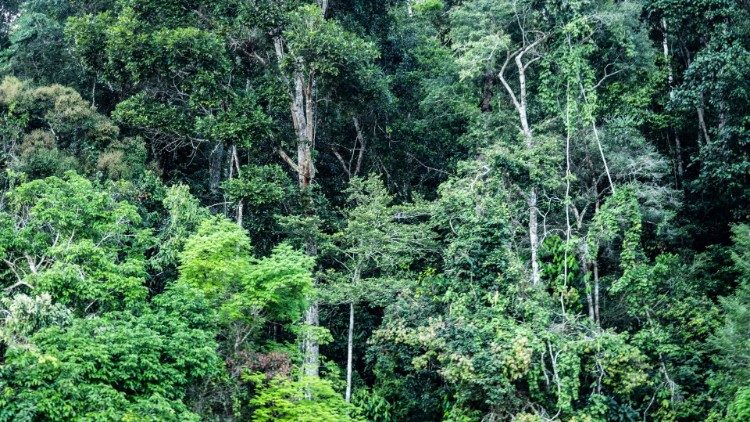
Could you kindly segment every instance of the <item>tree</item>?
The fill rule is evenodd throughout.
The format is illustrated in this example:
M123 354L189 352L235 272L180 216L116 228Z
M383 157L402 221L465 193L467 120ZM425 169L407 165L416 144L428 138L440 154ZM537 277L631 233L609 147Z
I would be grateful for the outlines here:
M57 85L37 87L13 77L5 77L0 84L0 117L4 128L0 134L2 145L2 162L8 168L27 173L31 178L40 178L53 175L61 175L67 170L75 170L84 175L102 174L113 179L136 179L143 171L146 157L138 138L120 138L118 127L109 119L99 113L73 89Z
M290 14L288 26L281 36L275 37L274 42L277 59L283 70L290 69L291 76L287 76L287 83L290 87L291 111L293 125L296 136L297 159L293 160L281 149L278 153L297 175L300 189L305 195L310 195L309 188L315 177L315 164L313 158L315 146L318 117L316 100L319 89L330 88L339 84L345 85L359 82L356 78L362 74L376 57L376 53L372 45L344 30L337 23L325 19L327 1L317 6L313 5L302 6ZM316 339L310 338L305 341L306 347L305 357L308 374L314 376L318 374L319 361L319 347ZM306 323L311 326L317 326L319 322L319 313L318 304L313 300L307 313ZM306 247L307 253L312 256L316 255L316 246L313 239L308 239ZM303 205L306 214L314 213L309 199L307 204Z
M187 386L220 375L222 370L213 337L209 303L197 292L180 287L169 290L155 298L151 308L142 309L139 313L117 312L91 318L78 318L61 325L52 325L37 332L31 338L34 348L11 347L6 353L0 376L0 383L5 393L0 401L0 420L67 420L80 418L121 419L155 418L162 420L199 420L198 415L191 413L185 403Z
M259 393L249 402L253 409L251 420L260 422L271 421L317 421L321 420L332 421L345 421L360 420L351 416L354 409L342 400L340 396L327 381L314 377L303 377L296 381L280 378L265 379L263 373L249 376Z
M741 420L747 411L747 389L748 371L750 367L750 357L747 353L747 327L750 322L750 268L748 268L748 254L750 254L750 235L747 224L733 227L734 243L731 253L735 271L738 276L738 287L734 295L724 298L722 302L725 314L724 325L714 335L710 340L712 348L718 353L715 359L721 370L712 381L713 387L719 391L722 397L728 404L728 412L727 417L731 420ZM717 413L721 414L723 409L719 409Z
M187 240L180 258L180 280L204 291L208 298L216 298L229 318L242 318L246 312L260 312L270 319L281 322L294 321L301 317L307 295L312 287L311 271L313 259L293 250L290 246L282 244L276 247L270 256L262 259L253 259L250 255L250 244L246 232L234 223L219 217L205 220L194 235Z
M432 245L428 228L423 221L428 212L417 205L393 206L393 197L389 195L382 182L373 175L367 179L353 178L348 189L349 199L354 205L346 214L347 219L345 228L334 236L341 249L341 260L348 283L334 288L338 290L333 293L332 301L347 303L349 308L349 324L347 333L346 386L345 400L350 403L352 393L353 355L355 308L358 302L378 304L386 303L396 295L400 283L394 281L415 262L428 253Z
M153 243L150 231L141 225L141 218L133 204L117 199L109 189L98 186L71 171L62 178L50 177L20 184L8 193L6 207L0 216L2 231L0 243L5 269L4 283L6 292L15 292L22 289L36 293L50 293L53 298L81 315L107 310L116 310L136 306L145 299L147 293L144 283L146 272L145 250Z

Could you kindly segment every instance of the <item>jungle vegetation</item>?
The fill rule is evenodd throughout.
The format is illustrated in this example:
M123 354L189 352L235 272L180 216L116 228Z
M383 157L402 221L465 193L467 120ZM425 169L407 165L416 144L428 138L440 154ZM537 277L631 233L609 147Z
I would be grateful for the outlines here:
M735 0L1 0L0 13L0 421L581 421L750 421L750 2Z

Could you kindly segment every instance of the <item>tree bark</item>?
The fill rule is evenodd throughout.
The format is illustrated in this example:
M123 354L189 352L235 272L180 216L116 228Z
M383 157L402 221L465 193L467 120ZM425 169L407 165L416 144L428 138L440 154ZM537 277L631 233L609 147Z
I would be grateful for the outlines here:
M303 340L304 356L304 371L305 375L315 377L319 376L319 345L316 337L308 333ZM319 324L319 305L317 301L313 301L305 312L305 323L310 327L317 327Z
M596 324L599 326L601 325L600 318L600 286L598 268L598 264L597 259L594 259L593 265L594 291L594 315Z
M348 404L351 400L352 383L353 361L353 343L354 321L354 306L353 302L350 302L349 307L349 325L348 332L347 355L347 361L346 388L345 399Z
M322 12L322 13L325 18L327 14L329 1L327 0L319 0L319 2L318 2Z
M696 109L698 116L699 126L701 130L706 144L710 143L711 141L707 127L705 121L705 113L702 105ZM703 100L701 93L701 104Z
M241 177L241 173L240 164L238 156L236 144L232 144L231 149L229 160L229 179L233 179L236 171L236 177ZM243 199L239 197L236 212L236 221L237 225L242 226L243 220Z
M296 162L280 148L278 152L281 157L297 175L300 189L303 193L309 192L309 187L314 182L315 172L313 156L315 129L315 94L316 86L314 72L305 75L304 71L305 63L298 59L292 82L293 86L290 93L290 111L294 130L296 135L297 153ZM319 345L316 336L308 333L304 335L302 347L304 355L303 359L304 373L309 376L319 376ZM317 327L319 323L319 304L314 298L305 313L305 324L310 327ZM284 43L282 37L275 37L274 46L278 60L282 61L284 54ZM317 255L317 246L314 239L309 239L306 248L306 253L311 256ZM312 198L306 198L306 213L314 214ZM321 6L324 12L328 2L324 2Z
M527 112L527 94L525 69L534 61L539 57L532 59L524 63L523 58L525 54L533 49L537 45L545 39L540 38L532 43L508 55L498 75L499 79L509 95L518 115L527 149L531 150L534 146L533 134L529 122ZM527 201L529 212L529 221L528 225L530 246L531 276L531 284L535 286L540 283L540 272L538 260L538 223L537 190L533 185L529 190ZM518 73L519 90L517 96L505 78L505 70L511 59L515 61Z
M540 272L539 263L537 258L538 254L538 247L539 243L538 236L538 219L537 196L536 188L532 187L529 194L528 204L529 210L529 231L532 277L532 285L538 285L540 282Z
M209 191L214 195L218 195L221 180L221 176L224 159L224 147L223 143L216 143L210 152L209 161Z
M670 88L673 86L673 73L670 59L669 54L668 31L667 27L666 18L662 16L661 21L663 35L663 39L662 44L663 50L663 54L668 70L668 81ZM670 97L673 97L673 92L674 91L670 90Z

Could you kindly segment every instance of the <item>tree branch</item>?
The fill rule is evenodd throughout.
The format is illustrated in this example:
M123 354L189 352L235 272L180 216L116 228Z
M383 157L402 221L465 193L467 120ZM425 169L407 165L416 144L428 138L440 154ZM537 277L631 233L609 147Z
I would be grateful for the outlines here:
M299 173L299 168L297 164L281 149L278 149L278 152L281 158L291 167L294 172Z

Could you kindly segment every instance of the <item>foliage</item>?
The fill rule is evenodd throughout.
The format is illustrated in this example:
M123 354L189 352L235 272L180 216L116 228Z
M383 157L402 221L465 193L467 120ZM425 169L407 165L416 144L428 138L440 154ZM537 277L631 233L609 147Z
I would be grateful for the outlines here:
M0 1L0 340L0 420L158 420L679 421L748 420L750 291L748 215L750 22L746 1L472 0L260 0L203 2L182 0Z
M354 409L343 401L340 395L324 380L312 378L302 378L297 381L276 377L266 381L264 374L255 374L248 377L257 390L257 395L251 400L250 404L253 408L251 420L260 422L265 421L342 421L360 420L350 416Z
M63 178L53 177L35 180L21 184L7 193L6 209L0 216L2 223L2 236L0 246L9 271L16 278L12 288L24 287L51 294L55 299L80 314L103 310L113 310L137 305L147 294L142 282L146 274L145 250L151 246L152 238L150 230L141 226L141 217L133 205L119 200L109 191L74 173L67 173Z
M36 87L12 77L5 77L0 84L0 120L5 128L0 132L3 154L1 158L6 167L25 172L35 179L52 175L62 175L65 170L75 170L87 174L103 173L115 179L122 177L134 178L140 175L138 169L143 167L144 154L140 152L137 139L119 139L119 130L108 118L99 113L73 89L57 85Z
M229 320L240 320L260 315L275 321L294 321L300 318L306 306L306 299L312 287L311 271L313 263L312 259L283 244L276 247L270 256L262 259L253 259L250 254L251 250L247 234L234 223L222 218L211 218L201 223L196 233L187 240L180 259L180 280L202 290L207 296L221 302L221 314Z
M3 392L0 416L3 420L137 419L152 418L163 420L198 420L197 416L189 411L183 402L186 389L191 384L219 374L221 370L215 342L204 317L212 312L208 302L200 296L183 289L171 289L155 298L152 308L137 314L117 312L101 317L75 319L65 326L52 325L37 332L31 339L34 346L27 348L12 347L7 351L0 377Z

